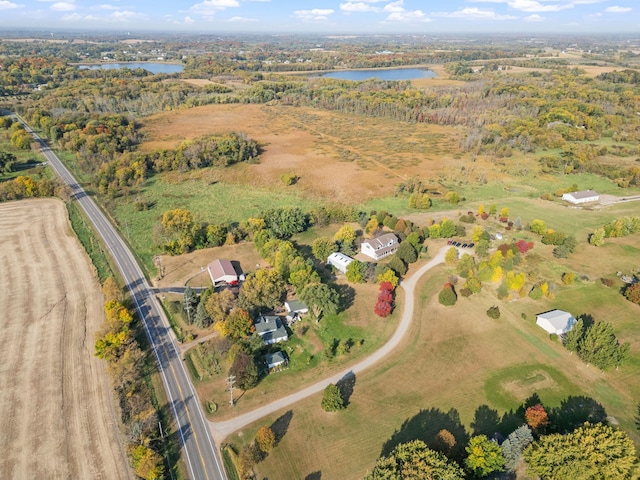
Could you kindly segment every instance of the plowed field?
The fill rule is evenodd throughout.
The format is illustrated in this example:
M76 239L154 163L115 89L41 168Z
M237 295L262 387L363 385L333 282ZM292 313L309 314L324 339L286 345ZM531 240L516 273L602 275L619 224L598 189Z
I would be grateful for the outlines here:
M117 419L105 365L93 355L94 335L103 320L102 295L85 253L70 229L64 204L58 200L42 199L0 204L0 330L3 336L0 353L0 479L132 479L124 451L118 439Z

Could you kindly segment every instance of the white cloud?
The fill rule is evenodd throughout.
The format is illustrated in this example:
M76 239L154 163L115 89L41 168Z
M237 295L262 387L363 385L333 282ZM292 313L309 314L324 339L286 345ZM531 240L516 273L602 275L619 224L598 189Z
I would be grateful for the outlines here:
M332 9L317 9L306 10L298 10L293 12L293 16L294 16L304 21L323 21L328 19L328 15L334 14L332 13L336 12Z
M354 2L348 1L348 2L340 4L340 10L347 12L375 12L377 13L381 11L381 9L368 3L360 1L361 2Z
M107 4L102 4L98 6L99 9L106 10L117 10L119 7L113 5Z
M525 19L523 20L530 22L540 22L545 20L545 17L543 17L537 14L533 14L523 18Z
M425 13L419 10L412 11L394 12L387 17L386 21L393 22L413 22L417 21L422 22L430 22L431 20Z
M1 1L0 2L0 10L6 10L11 9L22 8L23 6L11 2L9 1L3 0Z
M213 16L217 12L230 8L239 7L240 5L238 0L204 0L202 3L195 4L190 7L188 11L199 14L207 16Z
M508 1L507 4L510 8L526 12L555 12L564 10L574 8L574 3L560 3L548 5L543 5L542 3L535 0L515 0L511 1Z
M605 9L605 11L609 13L626 13L632 11L632 8L628 7L612 6Z
M72 3L68 2L56 2L56 3L51 4L50 9L56 11L72 11L76 10L76 5Z
M440 12L432 13L431 16L454 18L478 19L487 20L513 20L519 18L511 15L501 15L492 10L483 10L473 7L469 7L453 12Z
M250 18L238 16L234 16L225 21L232 23L247 23L258 22L259 20L254 18Z
M385 12L396 13L401 13L405 11L404 7L403 6L403 0L397 0L399 1L392 2L384 6L384 10Z
M196 22L189 16L185 16L184 19L184 23L187 24L192 24Z
M125 21L137 20L142 19L146 17L144 14L132 11L126 10L116 11L109 16L111 20L118 21Z

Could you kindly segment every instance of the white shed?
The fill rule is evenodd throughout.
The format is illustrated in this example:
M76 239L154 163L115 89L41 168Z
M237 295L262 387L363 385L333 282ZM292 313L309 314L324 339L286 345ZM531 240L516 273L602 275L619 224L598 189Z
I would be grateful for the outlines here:
M210 263L207 267L208 272L214 286L221 283L233 284L238 282L239 280L243 280L236 271L231 261L217 259Z
M542 328L550 334L554 334L561 335L571 330L576 322L576 320L570 313L557 309L537 315L536 324Z
M327 263L335 267L339 272L345 273L348 266L353 260L352 258L342 253L338 252L333 252L335 253L330 254L327 260Z
M579 204L599 201L599 195L596 191L590 190L586 190L584 191L578 191L574 192L566 193L562 195L562 200L566 201L572 204Z

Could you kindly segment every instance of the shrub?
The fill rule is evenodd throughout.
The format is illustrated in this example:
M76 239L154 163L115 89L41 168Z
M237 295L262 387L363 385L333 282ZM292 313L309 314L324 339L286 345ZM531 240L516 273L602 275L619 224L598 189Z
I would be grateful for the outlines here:
M332 412L344 409L345 408L344 401L342 395L338 386L334 384L330 384L324 389L323 397L321 401L321 405L322 409L328 412Z
M468 288L462 288L460 291L460 295L461 295L464 297L469 297L474 293Z
M299 178L296 174L290 173L284 173L286 174L282 174L280 178L281 178L282 182L287 186L294 185L299 179Z
M526 253L531 249L533 248L534 244L535 243L524 240L520 240L516 242L516 246L518 250L521 254L525 254Z
M606 286L609 287L613 287L615 284L615 280L610 278L602 277L601 279L601 283Z
M539 300L543 297L543 293L541 287L537 285L533 287L529 293L529 297L533 299L534 300Z
M627 299L633 303L640 305L640 283L635 283L626 287L624 294Z
M450 283L446 283L443 287L439 294L439 301L441 305L448 306L454 306L457 300L457 296L453 287Z
M575 274L571 272L566 272L562 274L562 280L563 284L568 285L570 285L574 283L575 279Z

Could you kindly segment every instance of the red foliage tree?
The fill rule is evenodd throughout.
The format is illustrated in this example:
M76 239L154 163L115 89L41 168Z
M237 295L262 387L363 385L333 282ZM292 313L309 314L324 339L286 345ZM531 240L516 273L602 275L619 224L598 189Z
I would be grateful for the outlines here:
M525 240L518 240L520 241L516 242L516 246L521 254L525 254L528 251L533 248L534 244L533 242L529 242Z
M550 421L547 413L544 408L541 404L537 404L528 408L525 412L525 420L528 425L534 430L538 430L547 426L550 424Z
M387 317L391 313L393 309L393 285L389 282L383 282L380 284L380 288L377 301L374 309L374 313L379 316L383 318Z

